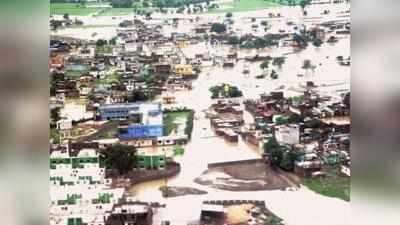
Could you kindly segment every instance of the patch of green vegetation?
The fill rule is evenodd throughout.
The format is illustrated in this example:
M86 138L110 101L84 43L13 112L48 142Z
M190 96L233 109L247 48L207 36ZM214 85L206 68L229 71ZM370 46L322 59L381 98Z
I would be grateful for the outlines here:
M95 7L88 7L84 5L82 5L78 3L51 3L50 6L50 14L53 15L62 15L66 14L78 16L82 16L91 14L101 10L101 8Z
M190 114L190 111L178 111L176 112L168 112L164 113L163 124L164 122L164 135L170 135L173 130L177 129L178 125L176 124L179 123L183 121L187 121L188 118Z
M59 144L60 142L60 135L58 130L54 128L53 127L50 131L50 137L53 141L54 144Z
M139 14L143 14L143 15L149 12L154 12L156 8L152 7L145 7L142 2L134 2L131 7L127 7L117 8L119 7L109 8L105 9L97 14L100 16L118 16L127 15L131 13Z
M278 217L274 215L270 216L264 223L264 225L281 225L285 224L283 222L283 220Z
M184 148L181 146L176 146L174 149L174 154L175 156L179 156L184 154Z
M107 76L103 79L97 79L95 83L98 85L105 84L103 85L110 84L119 84L120 82L120 78L121 78L119 74L115 73L113 73L106 75Z
M216 85L211 87L209 90L211 93L211 98L213 99L222 97L225 98L233 98L242 97L243 95L242 91L237 87L236 86L232 86L228 84L222 84L220 85Z
M103 133L101 133L98 138L103 139L109 139L118 138L118 132L115 130L111 131L110 131Z
M322 170L327 174L325 176L314 178L308 178L304 179L303 184L315 192L329 197L339 198L345 201L350 201L350 178L346 176L340 174L340 169L339 165L334 167L329 167Z
M113 46L108 45L105 45L101 46L96 46L96 53L101 54L111 54L113 51Z
M280 1L268 0L234 0L231 2L220 4L219 3L219 8L213 9L207 12L209 13L213 13L232 12L237 12L246 11L259 10L277 6L281 5L278 2Z

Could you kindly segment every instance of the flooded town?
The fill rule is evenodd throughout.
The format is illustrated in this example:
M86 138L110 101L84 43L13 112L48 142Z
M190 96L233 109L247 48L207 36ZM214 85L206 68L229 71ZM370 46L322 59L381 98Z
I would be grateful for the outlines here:
M49 220L52 225L240 225L347 225L350 206L350 63L350 0L166 0L56 1L50 3L49 27L51 31L49 72L50 92L50 205Z

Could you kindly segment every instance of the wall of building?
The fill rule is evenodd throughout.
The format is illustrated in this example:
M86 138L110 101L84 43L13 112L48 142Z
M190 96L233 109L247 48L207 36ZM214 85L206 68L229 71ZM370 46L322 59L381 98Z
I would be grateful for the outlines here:
M163 155L137 155L137 164L139 169L164 169L166 166L166 157Z
M122 133L120 131L119 138L121 139L140 138L144 138L159 137L163 136L163 125L138 125L134 124L136 125L130 125L126 130L126 132Z

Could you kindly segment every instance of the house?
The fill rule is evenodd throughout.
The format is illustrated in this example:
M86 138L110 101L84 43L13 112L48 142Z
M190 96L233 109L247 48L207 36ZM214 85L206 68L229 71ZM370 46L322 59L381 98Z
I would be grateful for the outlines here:
M120 103L116 104L107 104L100 106L98 110L99 116L101 120L112 120L131 119L145 122L149 119L150 120L162 114L162 107L161 103Z
M313 161L304 161L298 162L300 161L295 162L295 166L294 171L297 175L305 177L311 177L314 173L322 171L321 170L322 165L321 161L317 160Z
M148 204L144 203L138 203L126 202L128 203L115 204L111 212L107 213L105 221L105 225L131 225L129 224L136 225L152 225L153 217L153 210Z
M163 75L170 74L172 71L172 67L170 63L155 63L154 65L153 63L154 73L161 75Z
M201 208L200 219L200 224L223 224L223 223L225 219L225 213L226 211L223 205L208 204L204 204L204 202Z
M289 125L285 125L275 126L275 135L276 139L279 143L284 144L294 145L299 144L300 140L300 129L299 125L295 124L287 124Z
M167 164L166 160L167 160L166 154L165 151L164 151L159 148L140 148L142 149L137 149L136 158L136 164L139 169L165 169Z
M72 133L72 120L70 119L65 118L58 121L57 122L57 128L59 132L61 141L63 139L65 139L71 137Z
M64 67L65 63L64 57L59 55L55 55L50 58L50 68L55 69L59 69L63 67Z
M188 65L178 64L179 65L175 65L174 70L175 74L183 77L191 76L195 74L193 70L193 69L192 65Z

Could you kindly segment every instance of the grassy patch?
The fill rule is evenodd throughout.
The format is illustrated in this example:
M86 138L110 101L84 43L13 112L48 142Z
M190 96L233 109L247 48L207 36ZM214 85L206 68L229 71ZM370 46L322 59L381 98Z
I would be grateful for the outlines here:
M99 13L99 16L118 16L127 15L136 11L148 12L152 12L156 9L155 8L149 7L143 7L142 3L141 2L137 2L133 4L132 7L128 8L108 8L104 10Z
M103 84L109 84L116 83L120 83L120 76L116 73L110 73L112 74L107 74L105 78L103 79L97 79L95 83L98 85Z
M164 134L167 135L171 134L172 131L178 128L178 123L186 122L190 114L190 111L184 111L182 112L170 112L164 113L164 119L163 117L164 125Z
M329 167L322 170L327 174L323 177L313 178L308 178L304 179L303 184L313 191L326 196L330 197L339 198L346 201L350 201L350 178L346 176L340 174L340 167Z
M118 132L117 130L113 130L111 131L110 131L99 134L98 138L101 139L109 139L118 138Z
M96 49L96 53L101 54L111 54L113 51L113 46L107 45L103 45L105 46L97 46Z
M259 10L268 8L276 6L278 6L281 4L276 3L272 0L236 0L227 3L219 4L219 8L208 11L209 13L228 12L237 12L246 11Z
M88 15L92 13L94 13L100 10L101 10L101 8L93 7L82 6L82 5L75 3L51 3L50 6L50 14L53 15L55 14L60 15L66 14L80 16Z
M134 12L134 8L108 8L100 13L99 16L114 16L127 15Z
M50 131L50 137L53 141L54 144L59 144L60 142L60 135L58 130L54 128L53 127Z

